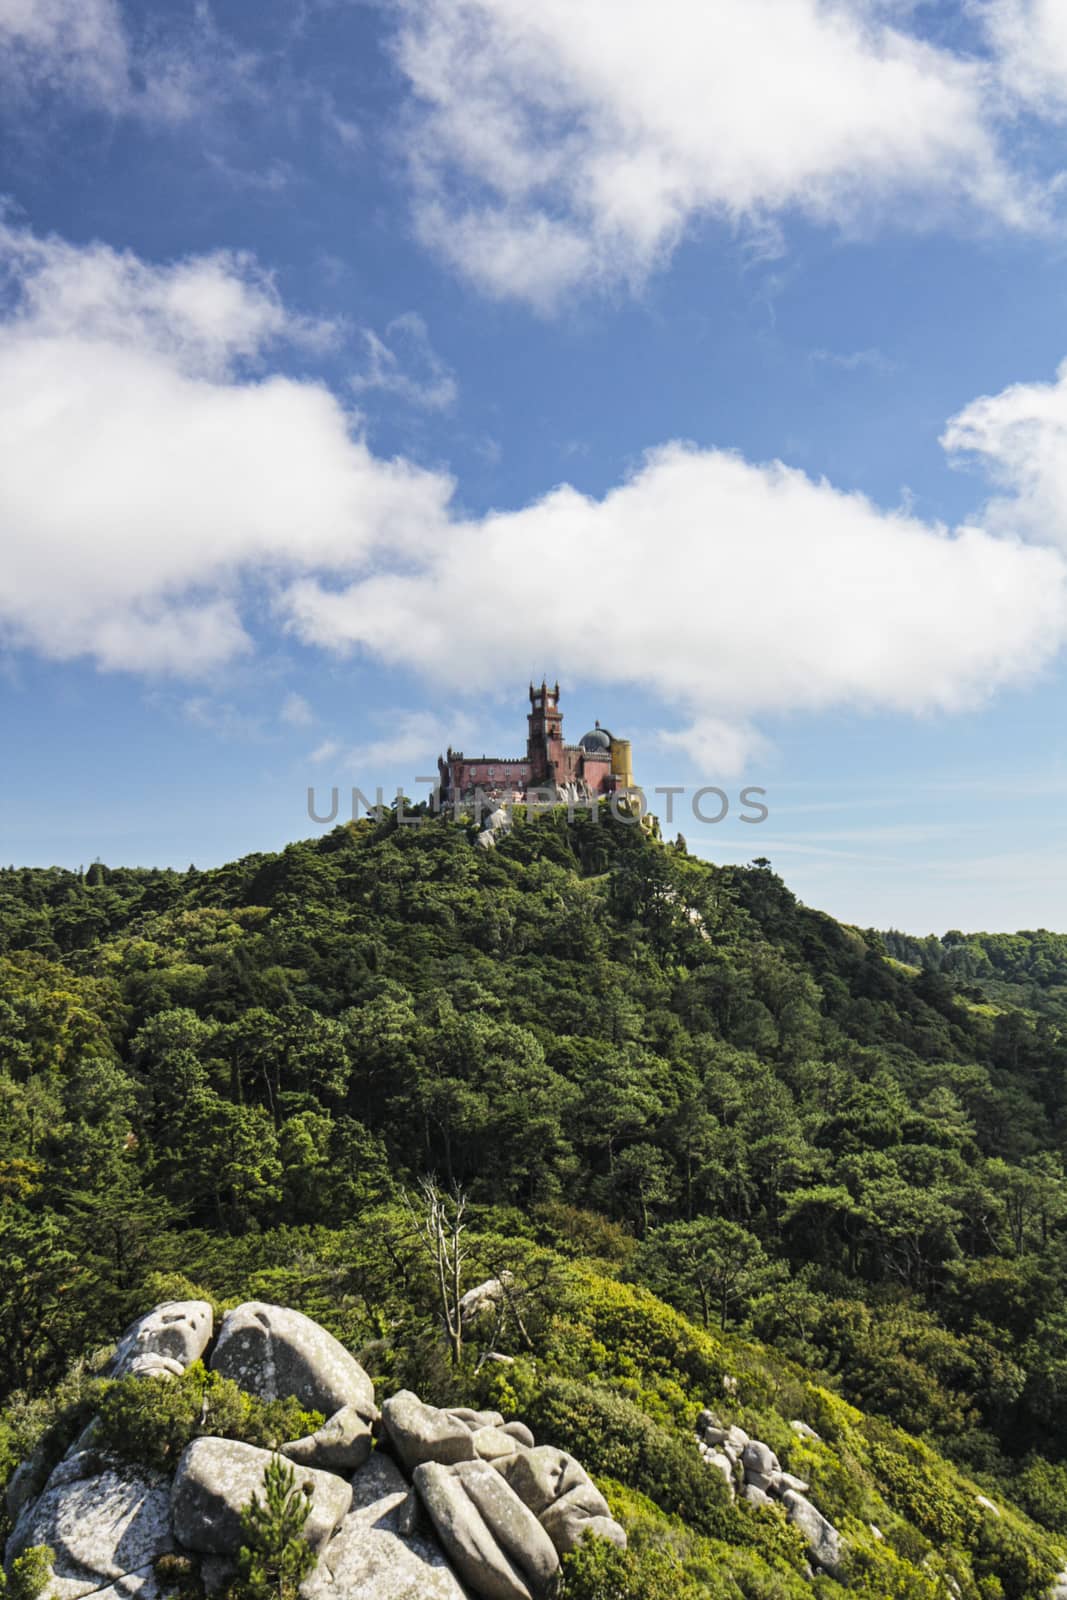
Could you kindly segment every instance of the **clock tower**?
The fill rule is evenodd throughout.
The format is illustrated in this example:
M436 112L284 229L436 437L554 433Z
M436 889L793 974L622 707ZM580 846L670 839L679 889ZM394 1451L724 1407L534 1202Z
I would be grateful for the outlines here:
M559 783L563 778L564 765L563 756L562 713L559 708L559 682L550 688L544 680L539 688L531 684L529 691L528 736L527 748L531 781L534 785Z

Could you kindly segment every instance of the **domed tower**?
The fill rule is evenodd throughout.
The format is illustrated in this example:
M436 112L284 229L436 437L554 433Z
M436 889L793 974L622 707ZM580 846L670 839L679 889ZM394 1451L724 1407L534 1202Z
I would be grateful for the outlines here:
M580 764L578 774L590 794L599 796L608 793L613 787L611 779L611 753L613 742L610 732L597 721L593 729L582 736L578 746Z
M580 741L580 748L587 753L601 754L610 753L612 741L610 734L597 722L594 729L583 735Z

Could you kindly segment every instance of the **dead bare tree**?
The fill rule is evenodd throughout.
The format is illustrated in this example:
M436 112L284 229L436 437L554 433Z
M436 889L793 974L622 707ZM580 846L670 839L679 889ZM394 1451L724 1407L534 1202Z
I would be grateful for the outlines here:
M463 1296L463 1270L468 1254L463 1241L467 1203L467 1194L456 1185L449 1194L441 1189L433 1175L420 1180L420 1204L406 1194L405 1202L414 1224L417 1236L433 1266L437 1287L439 1307L453 1366L458 1366L462 1358L463 1344L463 1322L460 1302Z

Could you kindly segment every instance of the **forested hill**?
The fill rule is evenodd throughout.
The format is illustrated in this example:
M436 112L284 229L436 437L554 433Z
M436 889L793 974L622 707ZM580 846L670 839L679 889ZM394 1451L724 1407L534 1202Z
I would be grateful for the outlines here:
M922 970L945 973L967 993L1005 1006L1030 1009L1067 1023L1067 935L1046 930L1022 931L1013 934L965 933L953 929L941 937L935 935L919 938L892 930L881 936L889 955Z
M645 1285L691 1319L774 1352L760 1393L805 1379L920 1437L1051 1530L1067 1536L1067 1202L1062 1155L1067 1107L1067 1045L1054 1018L975 997L976 977L803 907L767 866L713 867L626 824L557 814L523 822L488 852L451 821L362 823L212 871L0 870L0 1383L12 1401L0 1424L9 1466L33 1431L34 1395L63 1384L69 1365L183 1276L219 1298L253 1294L304 1306L359 1349L374 1346L385 1384L417 1376L423 1393L456 1381L438 1370L433 1296L401 1247L404 1194L426 1173L467 1190L487 1269L535 1260L544 1267L525 1339L566 1322L551 1294L553 1262L595 1261L605 1283ZM926 1551L966 1545L980 1600L1039 1593L1029 1536L1000 1525L1016 1556L977 1551L994 1534L935 1509L940 1481L918 1459L886 1489L888 1435L861 1469L901 1516L895 1554L916 1573ZM591 1372L666 1429L695 1404L656 1333L652 1357L615 1323L551 1358L570 1382ZM861 1592L923 1596L947 1592L900 1575ZM722 1595L792 1594L738 1578Z

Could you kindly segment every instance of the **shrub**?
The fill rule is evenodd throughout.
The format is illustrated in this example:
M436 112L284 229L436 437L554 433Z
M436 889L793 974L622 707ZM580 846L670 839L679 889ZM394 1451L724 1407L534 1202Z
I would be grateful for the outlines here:
M585 1210L559 1202L549 1202L539 1207L535 1215L546 1243L566 1256L605 1261L623 1266L632 1258L638 1243L623 1226L594 1211Z
M1062 1463L1053 1463L1031 1453L1027 1458L1023 1469L1014 1479L1014 1497L1029 1515L1054 1532L1067 1533L1067 1467Z
M749 1506L732 1504L723 1477L706 1466L692 1441L651 1420L635 1404L606 1387L564 1379L548 1379L533 1400L526 1414L536 1434L572 1452L594 1474L615 1479L637 1490L668 1515L679 1517L697 1532L757 1551L772 1567L800 1569L807 1553L801 1536L777 1514L754 1514Z
M52 1564L56 1554L49 1546L30 1546L13 1561L8 1575L6 1588L7 1600L36 1600L45 1593L52 1578Z
M941 1465L915 1442L901 1440L902 1448L893 1449L888 1443L876 1442L870 1446L870 1459L886 1499L895 1510L937 1545L972 1546L981 1524L981 1513L975 1501L966 1499Z
M802 1575L752 1547L743 1548L697 1534L678 1519L664 1515L646 1496L606 1478L599 1486L609 1502L612 1514L626 1528L630 1544L626 1554L590 1541L564 1563L563 1599L636 1600L639 1595L676 1595L686 1600L699 1595L700 1600L809 1600L821 1591Z
M537 1436L549 1439L576 1455L589 1471L617 1479L641 1491L665 1512L677 1514L703 1532L722 1532L729 1507L727 1488L720 1476L707 1469L693 1444L648 1418L635 1404L607 1388L565 1379L549 1379L532 1400L528 1419Z
M1029 1536L1006 1515L999 1517L987 1514L982 1521L973 1556L974 1570L977 1578L994 1577L999 1581L1006 1600L1030 1600L1030 1596L1047 1594L1059 1562L1048 1544Z
M45 1395L32 1397L24 1391L14 1391L0 1415L0 1479L6 1478L19 1463L34 1457L38 1489L52 1468L81 1432L95 1411L103 1386L98 1370L110 1354L110 1350L100 1350L88 1358L76 1358L56 1385Z
M942 1600L948 1590L941 1572L925 1572L903 1559L884 1542L853 1550L849 1561L848 1582L849 1591L872 1600Z
M211 1304L214 1320L218 1322L222 1314L219 1300L209 1291L180 1272L156 1270L148 1273L138 1289L138 1305L142 1307L146 1304L157 1305L170 1301L202 1300Z
M186 1446L196 1437L210 1435L239 1439L262 1448L271 1448L315 1430L324 1421L320 1413L305 1411L294 1398L267 1402L241 1391L232 1380L206 1370L201 1362L194 1362L182 1375L164 1379L129 1376L108 1385L101 1402L94 1445L149 1468L170 1471Z
M631 1550L621 1551L608 1541L596 1539L586 1541L580 1549L565 1557L563 1563L564 1574L560 1600L702 1600L706 1592L687 1577L682 1566L665 1551L651 1548L636 1552Z

